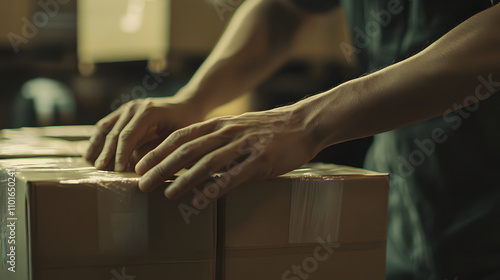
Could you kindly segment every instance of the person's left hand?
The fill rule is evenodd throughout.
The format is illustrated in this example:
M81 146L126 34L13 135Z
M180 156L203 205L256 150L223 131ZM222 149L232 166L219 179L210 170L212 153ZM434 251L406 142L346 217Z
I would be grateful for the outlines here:
M199 195L204 195L206 200L215 200L234 187L246 182L263 180L283 174L301 166L310 160L319 152L316 141L309 131L304 117L293 105L268 111L247 113L237 116L216 118L180 129L174 132L157 147L142 158L136 166L136 172L142 176L139 186L142 191L149 192L163 184L165 180L170 179L179 171L184 168L192 165L188 170L177 178L165 191L166 198L177 199L185 195L192 189L195 194L192 204L201 202ZM221 176L214 180L213 175L217 172Z

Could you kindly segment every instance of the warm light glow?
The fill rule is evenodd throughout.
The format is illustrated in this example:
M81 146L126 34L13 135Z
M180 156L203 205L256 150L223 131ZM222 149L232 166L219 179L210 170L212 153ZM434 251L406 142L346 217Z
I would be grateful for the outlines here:
M146 0L128 0L128 7L126 13L122 18L120 23L121 27L124 32L133 33L137 32L140 28L142 24L143 20L144 10L146 4Z
M167 55L169 27L170 9L170 0L108 0L104 1L98 0L78 1L78 56L80 62L88 64L103 62L109 62L139 60L153 60L164 59Z

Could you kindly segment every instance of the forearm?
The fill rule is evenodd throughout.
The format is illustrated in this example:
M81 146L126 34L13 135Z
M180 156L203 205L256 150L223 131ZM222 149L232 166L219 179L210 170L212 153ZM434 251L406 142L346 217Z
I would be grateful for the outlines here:
M484 99L492 94L491 89L481 85L478 77L500 81L500 34L497 29L500 24L500 6L496 6L469 19L444 36L422 52L406 60L369 75L349 82L322 94L310 98L296 104L296 109L306 115L305 120L314 137L318 142L318 149L341 142L380 133L441 115L450 109L455 110L475 101ZM496 90L500 89L500 83L496 83Z
M215 108L247 92L256 86L286 61L289 56L294 44L300 37L309 24L311 16L292 6L287 1L273 0L244 1L233 17L228 27L210 55L179 94L182 99L187 99L198 108L206 113Z

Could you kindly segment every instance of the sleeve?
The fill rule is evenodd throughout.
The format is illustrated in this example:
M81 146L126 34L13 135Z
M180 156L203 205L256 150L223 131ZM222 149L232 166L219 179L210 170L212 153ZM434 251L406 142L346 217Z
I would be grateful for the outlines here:
M288 0L300 8L313 13L324 13L328 12L332 10L340 5L340 0Z

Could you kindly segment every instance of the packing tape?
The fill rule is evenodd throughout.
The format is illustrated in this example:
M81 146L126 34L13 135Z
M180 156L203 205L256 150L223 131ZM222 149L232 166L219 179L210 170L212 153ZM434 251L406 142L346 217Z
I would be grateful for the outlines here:
M293 180L292 185L290 212L289 237L289 243L314 243L318 237L330 237L333 244L338 241L343 189L343 180L340 179L332 180L330 176L327 181L323 178L314 177L314 179L308 180Z

